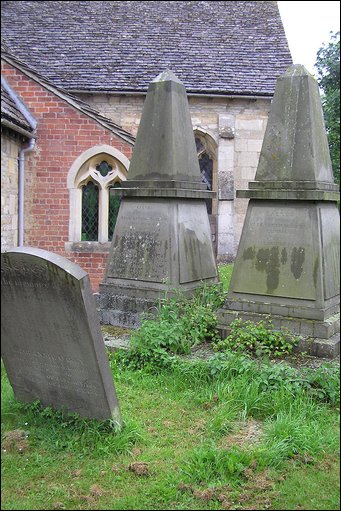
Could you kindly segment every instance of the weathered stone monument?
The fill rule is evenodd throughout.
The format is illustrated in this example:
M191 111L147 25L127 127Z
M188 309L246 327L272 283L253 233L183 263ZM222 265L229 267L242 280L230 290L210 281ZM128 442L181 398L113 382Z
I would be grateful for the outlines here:
M104 281L99 290L99 308L102 323L107 324L134 327L139 325L141 313L146 311L166 292L171 293L176 289L188 295L205 283L217 282L217 270L212 245L210 229L205 199L213 196L202 182L185 87L171 71L164 71L149 86L130 166L128 178L123 188L115 191L123 196L114 233Z
M40 249L26 247L1 253L1 349L3 361L16 398L25 402L41 401L44 406L49 406L91 418L112 419L120 426L122 421L100 327L93 294L91 290L88 274L77 265L62 257Z
M224 307L218 312L219 324L224 335L229 325L236 317L257 322L270 314L275 326L287 328L303 337L301 347L314 355L334 357L339 351L339 284L340 280L339 251L339 212L337 207L338 187L334 183L319 91L316 80L300 65L293 65L278 80L254 182L249 182L249 190L236 192L238 197L250 199L227 298Z

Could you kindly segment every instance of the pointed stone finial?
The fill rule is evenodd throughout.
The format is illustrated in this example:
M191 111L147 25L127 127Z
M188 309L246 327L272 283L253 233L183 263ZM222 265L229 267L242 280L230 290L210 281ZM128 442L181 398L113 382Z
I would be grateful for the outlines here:
M293 65L278 79L267 126L255 179L259 181L300 181L333 183L333 176L318 84L314 77L301 65Z
M166 70L159 74L151 83L158 82L167 81L171 81L179 83L183 85L181 81L178 78L171 70L167 69Z
M136 139L126 185L129 186L129 181L139 182L144 181L144 186L152 186L147 183L158 181L179 182L190 182L195 184L194 188L201 184L201 177L189 107L185 87L172 71L167 69L154 79L149 86Z
M285 72L278 79L282 79L286 77L292 77L309 76L313 78L314 79L313 75L306 69L304 65L300 64L296 64L289 66Z

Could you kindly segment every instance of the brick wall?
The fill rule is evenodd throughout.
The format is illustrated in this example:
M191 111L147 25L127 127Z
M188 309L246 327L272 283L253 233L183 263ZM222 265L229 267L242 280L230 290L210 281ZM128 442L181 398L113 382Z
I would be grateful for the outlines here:
M69 195L67 187L67 174L74 160L87 149L97 145L107 144L117 149L127 157L131 158L132 146L82 113L54 94L9 64L2 62L2 72L9 84L24 102L37 121L37 139L35 149L25 157L25 219L24 244L55 252L66 257L81 266L89 274L93 290L97 291L98 285L102 280L108 255L107 251L93 253L89 252L65 252L65 245L68 241L69 217Z

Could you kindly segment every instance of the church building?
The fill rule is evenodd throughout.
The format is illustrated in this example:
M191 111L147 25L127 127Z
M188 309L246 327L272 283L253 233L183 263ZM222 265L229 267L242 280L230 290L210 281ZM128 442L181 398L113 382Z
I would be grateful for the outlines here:
M208 189L216 192L215 198L206 202L217 262L233 260L238 246L247 206L247 199L236 198L235 190L247 187L247 183L254 179L276 80L293 63L276 1L37 1L5 1L1 2L2 20L2 101L1 116L2 138L2 208L1 213L2 247L29 245L59 253L77 263L89 273L94 292L102 280L120 200L110 193L110 188L120 186L129 173L129 164L149 82L168 68L185 84L202 178Z

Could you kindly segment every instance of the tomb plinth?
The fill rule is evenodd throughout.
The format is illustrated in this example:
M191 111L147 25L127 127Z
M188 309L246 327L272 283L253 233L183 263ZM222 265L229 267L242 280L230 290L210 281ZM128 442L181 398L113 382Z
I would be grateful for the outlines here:
M111 191L122 198L109 256L104 281L100 286L98 300L101 323L134 328L140 325L141 313L149 311L158 299L178 291L189 295L204 284L218 282L217 269L212 245L210 228L205 199L214 196L202 182L185 87L171 71L164 71L149 86L133 153L127 180L122 188Z
M227 298L223 307L218 314L219 325L223 335L227 334L229 325L235 318L257 322L270 315L275 327L285 327L301 337L301 348L313 355L332 357L339 353L339 284L340 280L339 249L339 235L338 186L334 183L319 91L316 80L300 65L293 65L278 79L254 183L249 183L249 189L236 192L238 197L249 199L248 207Z

